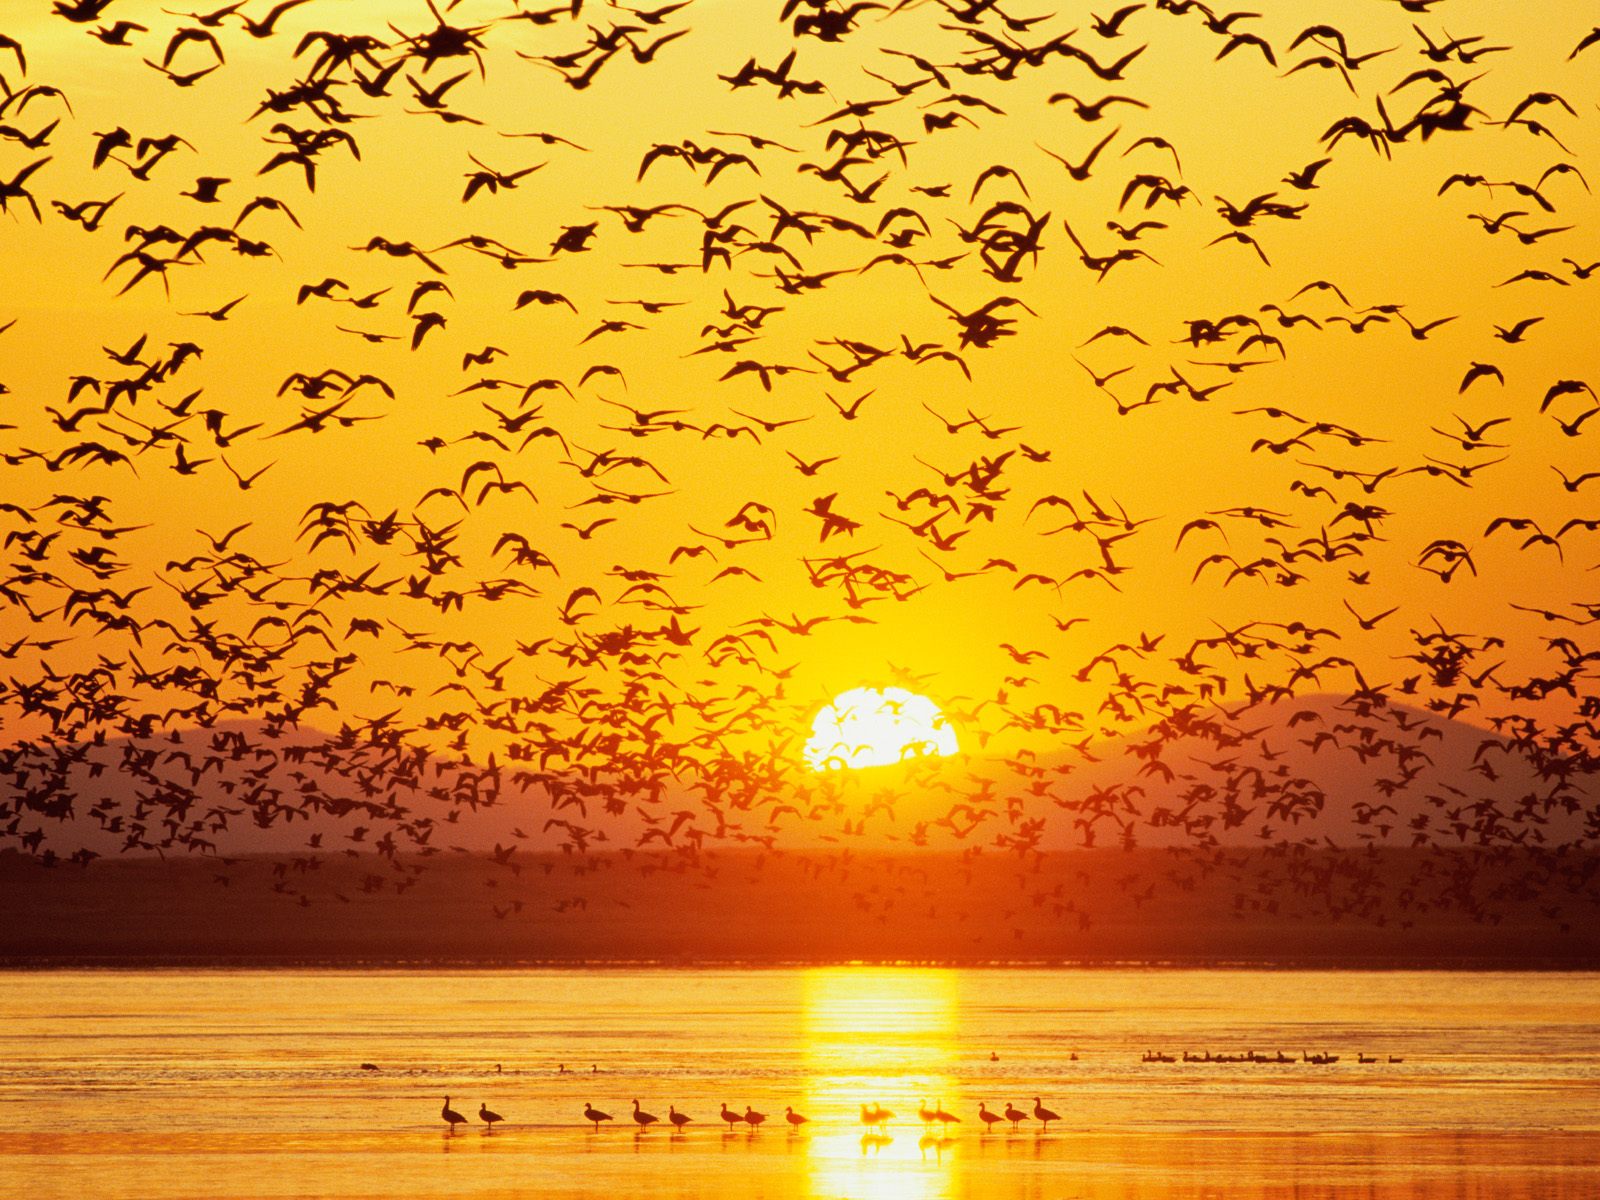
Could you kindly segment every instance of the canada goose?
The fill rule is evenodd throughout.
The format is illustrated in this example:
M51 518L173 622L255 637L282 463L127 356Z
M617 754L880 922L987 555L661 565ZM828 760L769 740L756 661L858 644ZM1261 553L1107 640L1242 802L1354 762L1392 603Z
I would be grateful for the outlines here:
M1005 1119L1001 1115L988 1110L985 1102L980 1102L978 1114L986 1132L995 1124Z
M759 1127L766 1119L766 1115L755 1111L747 1105L743 1118L746 1123L753 1128Z
M675 1129L680 1130L686 1125L692 1121L691 1117L676 1110L675 1106L669 1105L669 1120Z
M946 1130L951 1123L960 1123L960 1118L943 1109L941 1100L936 1106L934 1113L934 1118Z
M646 1129L652 1124L658 1122L658 1118L654 1115L643 1111L638 1100L634 1098L632 1118L641 1130Z
M479 1118L486 1124L488 1131L492 1132L493 1125L505 1119L499 1114L487 1109L486 1104L480 1103Z
M600 1122L605 1121L609 1121L613 1119L610 1114L597 1110L590 1104L586 1103L584 1111L584 1118L594 1124L594 1128L598 1130Z
M1017 1129L1022 1120L1028 1119L1027 1113L1014 1107L1010 1102L1007 1102L1004 1112L1004 1118L1011 1123L1013 1130Z
M1033 1116L1042 1122L1044 1129L1047 1130L1049 1121L1061 1119L1057 1114L1043 1107L1039 1097L1035 1097L1035 1104L1033 1110Z
M785 1112L785 1120L793 1129L797 1129L801 1126L807 1123L809 1119L803 1115L795 1112L792 1107L786 1107Z
M888 1124L894 1115L891 1110L887 1110L876 1104L870 1106L863 1104L861 1108L861 1123L871 1129L881 1129Z
M465 1123L467 1119L461 1114L450 1107L450 1098L446 1095L441 1113L442 1118L452 1132L456 1125Z
M726 1122L730 1131L736 1125L742 1123L744 1119L742 1115L729 1109L725 1102L722 1102L720 1110L720 1116L722 1120Z

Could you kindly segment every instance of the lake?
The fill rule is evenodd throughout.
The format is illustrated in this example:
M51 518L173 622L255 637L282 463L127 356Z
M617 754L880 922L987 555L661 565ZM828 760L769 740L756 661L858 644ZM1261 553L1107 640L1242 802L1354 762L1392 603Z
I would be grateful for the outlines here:
M681 1197L1231 1197L1594 1197L1600 1187L1600 975L1569 973L1325 972L1243 970L942 968L606 969L585 970L212 970L11 972L0 983L0 1195L128 1197ZM982 1129L977 1105L1033 1111L1035 1096L1061 1120ZM684 1132L634 1129L633 1099L666 1121L670 1104L695 1119ZM768 1114L764 1127L726 1129L718 1116L721 1104ZM877 1104L897 1114L879 1138L862 1136L861 1105ZM960 1117L941 1137L917 1120L922 1105ZM1286 1056L1287 1062L1184 1062L1189 1054ZM446 1095L470 1123L451 1134L439 1116ZM581 1116L590 1102L616 1118L595 1131ZM483 1103L506 1119L487 1134L476 1117ZM786 1128L786 1106L811 1118L798 1134Z

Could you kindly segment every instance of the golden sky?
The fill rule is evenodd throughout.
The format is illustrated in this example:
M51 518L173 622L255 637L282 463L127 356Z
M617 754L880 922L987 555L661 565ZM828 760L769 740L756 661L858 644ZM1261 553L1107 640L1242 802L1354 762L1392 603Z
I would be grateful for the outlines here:
M1263 17L1143 4L1105 37L1085 7L919 3L853 6L700 0L650 9L462 0L441 15L422 0L307 0L263 30L263 2L177 15L140 0L17 0L0 43L0 185L26 171L0 234L0 493L5 544L0 732L67 738L126 734L119 717L181 710L143 733L288 713L323 731L377 717L452 762L529 754L562 781L625 778L626 808L656 785L714 796L744 779L768 806L811 784L800 752L817 707L849 687L905 685L944 708L968 752L1058 754L1065 743L1133 736L1188 705L1240 704L1254 687L1343 696L1365 684L1477 724L1528 713L1543 732L1586 719L1588 628L1594 601L1597 528L1600 480L1562 485L1599 466L1586 384L1545 399L1553 384L1594 378L1591 153L1599 48L1571 55L1593 18L1581 4L1274 4ZM293 426L345 397L284 387L327 370L373 376L319 432ZM356 502L349 539L302 533L310 508ZM324 137L313 190L295 162L262 172L291 140ZM114 380L140 379L187 342L199 351L102 413ZM967 347L957 319L996 303L1004 335ZM331 35L376 38L370 57L315 66ZM95 497L114 538L75 525L61 496ZM746 158L713 168L649 150L690 146ZM731 86L745 62L805 87ZM1465 676L1406 660L1461 646ZM1384 125L1395 138L1328 137L1341 120ZM636 233L607 208L667 206ZM126 697L87 720L64 694ZM1582 725L1551 749L1582 761L1593 729ZM79 205L115 199L95 230L68 218ZM366 251L374 237L423 249L428 260ZM1126 97L1086 120L1064 98ZM130 137L96 169L96 144L119 127ZM494 238L511 263L452 243ZM140 141L181 138L153 167ZM109 464L73 455L88 443L126 456ZM427 61L456 31L471 53ZM1216 342L1185 341L1201 320L1223 328ZM1326 158L1307 189L1285 179ZM1160 222L1127 241L1109 226ZM1518 343L1495 334L1538 316ZM180 250L196 231L238 230ZM1499 186L1441 186L1463 173ZM1074 166L1109 137L1083 180ZM332 277L331 299L299 292Z

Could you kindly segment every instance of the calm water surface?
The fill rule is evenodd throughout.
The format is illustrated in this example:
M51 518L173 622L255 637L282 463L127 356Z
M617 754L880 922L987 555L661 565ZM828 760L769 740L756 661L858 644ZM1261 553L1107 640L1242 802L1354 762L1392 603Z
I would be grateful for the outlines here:
M788 970L244 971L44 972L0 976L0 1195L127 1198L460 1196L749 1197L1157 1197L1593 1198L1600 1195L1600 975L1535 974L817 968ZM1032 1107L1038 1095L1061 1123L982 1134L976 1105ZM1239 1053L1288 1053L1293 1064L1143 1063L1145 1051ZM633 1098L664 1119L671 1103L696 1119L685 1134L633 1129ZM898 1113L883 1144L862 1143L860 1104L876 1102ZM766 1128L726 1132L717 1116L720 1103L770 1114ZM914 1114L922 1101L960 1116L947 1138L928 1137ZM448 1136L438 1114L446 1094L473 1125ZM482 1101L508 1118L491 1136L474 1119ZM596 1132L580 1119L588 1102L617 1118ZM787 1104L813 1119L799 1136L784 1127ZM1301 1062L1302 1052L1339 1054L1331 1066Z

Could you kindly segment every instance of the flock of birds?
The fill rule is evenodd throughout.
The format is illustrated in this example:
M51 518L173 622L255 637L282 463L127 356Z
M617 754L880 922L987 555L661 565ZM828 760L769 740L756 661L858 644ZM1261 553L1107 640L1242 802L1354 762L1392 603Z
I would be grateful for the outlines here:
M364 891L405 891L435 853L473 849L473 823L513 806L492 851L510 892L530 850L621 851L625 869L696 871L714 847L941 845L967 855L1173 840L1226 871L1242 845L1288 854L1287 892L1332 888L1304 851L1348 848L1346 915L1376 922L1438 906L1492 921L1531 896L1561 925L1596 896L1596 749L1593 424L1600 401L1579 360L1587 353L1584 156L1599 32L1558 7L1562 52L1551 57L1530 7L1525 47L1452 20L1452 0L1382 0L1264 15L1161 0L1091 16L1008 0L799 0L743 5L417 0L391 22L326 0L240 0L183 13L111 0L10 4L0 37L0 262L17 287L0 296L0 840L50 863L119 852L217 855L290 831L275 888L309 906L322 853L376 854ZM804 724L842 664L894 646L885 675L934 696L984 766L919 760L892 786L800 766ZM1337 246L1353 173L1405 219L1468 228L1483 249L1450 265L1444 311L1422 251L1387 263L1392 295L1370 295L1344 276L1373 273ZM1215 143L1243 130L1221 109L1195 134L1190 92L1248 96L1260 146L1219 158ZM1351 400L1316 377L1370 354L1376 395ZM1372 853L1413 848L1423 864L1398 892L1381 893ZM1517 863L1525 892L1476 886L1482 863ZM1476 522L1484 491L1516 471L1500 512ZM75 305L64 318L44 300L65 278Z
M1280 1050L1269 1055L1253 1050L1237 1053L1214 1053L1208 1050L1197 1053L1186 1050L1179 1057L1164 1051L1151 1050L1143 1053L1141 1062L1147 1064L1206 1064L1229 1065L1241 1064L1260 1065L1282 1065L1301 1064L1317 1066L1336 1065L1342 1057L1337 1053L1301 1051L1298 1057L1287 1054ZM1373 1065L1385 1061L1378 1056L1358 1051L1357 1060L1358 1065ZM1388 1065L1404 1064L1404 1057L1390 1054L1386 1061Z
M1265 1054L1252 1050L1238 1053L1183 1050L1181 1057L1150 1049L1140 1056L1144 1064L1303 1064L1326 1066L1337 1064L1342 1057L1337 1053L1301 1051L1298 1057L1283 1053ZM1062 1118L1035 1096L1031 1110L1021 1109L1008 1101L997 1110L989 1109L986 1101L979 1101L976 1116L984 1133L1004 1122L1014 1131L1030 1119L1038 1121L1043 1132ZM885 1136L896 1117L895 1112L877 1103L859 1105L859 1122L864 1130L864 1144ZM718 1117L730 1132L744 1128L753 1132L766 1124L767 1115L746 1104L743 1113L721 1102ZM914 1113L924 1132L935 1129L945 1133L962 1119L944 1108L941 1100L930 1108L923 1099ZM632 1100L630 1119L640 1133L662 1122L662 1118L644 1109L637 1097ZM470 1120L452 1107L447 1094L440 1115L450 1133ZM612 1115L586 1102L582 1117L598 1133L603 1123L615 1121ZM791 1132L798 1132L812 1120L790 1106L784 1106L783 1121ZM671 1104L665 1121L677 1133L696 1120ZM485 1105L480 1103L478 1117L488 1133L505 1118ZM1386 1060L1361 1052L1356 1058L1360 1065L1377 1064ZM1388 1065L1404 1064L1405 1057L1389 1054L1386 1061Z
M1015 1131L1025 1120L1039 1120L1041 1131L1048 1131L1049 1123L1061 1120L1058 1114L1042 1105L1040 1098L1035 1097L1032 1110L1023 1110L1007 1102L999 1112L989 1110L985 1101L979 1103L977 1115L985 1132L1004 1120ZM896 1117L893 1111L875 1103L860 1105L860 1123L865 1129L864 1138L883 1138ZM767 1116L747 1105L742 1114L722 1102L718 1116L730 1131L743 1128L753 1132L766 1122ZM961 1118L945 1110L941 1103L930 1109L923 1100L915 1114L925 1131L934 1128L946 1131L950 1125L961 1123ZM643 1109L637 1098L632 1103L631 1120L640 1133L661 1122L661 1118ZM466 1117L451 1107L450 1097L446 1095L440 1116L451 1133L460 1125L469 1123ZM614 1121L612 1115L586 1103L582 1116L598 1133L603 1122ZM783 1119L790 1132L797 1132L810 1123L810 1119L786 1105ZM695 1119L669 1105L667 1122L675 1132L683 1131ZM481 1103L478 1115L488 1132L505 1119Z

